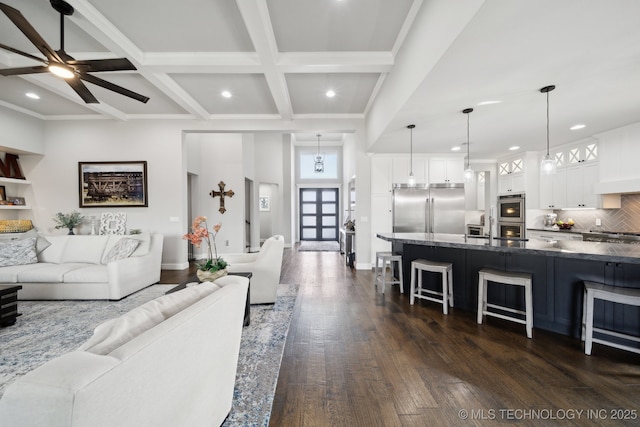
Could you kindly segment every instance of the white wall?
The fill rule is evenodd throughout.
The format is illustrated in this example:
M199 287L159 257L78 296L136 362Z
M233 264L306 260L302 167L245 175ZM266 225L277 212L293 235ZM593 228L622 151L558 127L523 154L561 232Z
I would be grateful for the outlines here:
M99 216L103 212L125 212L127 216L127 228L138 228L164 234L165 238L163 261L168 267L183 265L186 261L186 242L181 242L182 235L185 231L186 199L186 173L183 178L182 133L180 127L170 123L154 122L153 126L140 122L114 123L110 121L53 121L45 123L44 144L44 156L26 156L22 163L26 177L32 182L31 211L24 211L21 217L31 219L39 230L48 233L64 233L64 230L55 230L52 218L56 212L69 212L77 210L86 216ZM89 161L134 161L147 160L149 206L145 208L79 208L78 162ZM80 227L79 233L88 233L88 226ZM180 222L170 222L171 217L178 217Z
M44 138L45 122L38 119L0 106L0 151L16 153L26 152L40 154L44 154Z

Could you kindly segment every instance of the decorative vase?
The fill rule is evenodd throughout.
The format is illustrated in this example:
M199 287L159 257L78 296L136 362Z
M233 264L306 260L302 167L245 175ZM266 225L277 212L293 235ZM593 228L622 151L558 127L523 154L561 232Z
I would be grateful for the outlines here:
M215 280L220 277L222 277L228 274L228 272L226 268L224 269L218 270L214 272L213 272L206 270L197 270L196 274L197 274L198 279L202 282L208 281L211 282Z
M69 229L68 235L73 235L75 234L73 230L73 227L69 227L68 231Z

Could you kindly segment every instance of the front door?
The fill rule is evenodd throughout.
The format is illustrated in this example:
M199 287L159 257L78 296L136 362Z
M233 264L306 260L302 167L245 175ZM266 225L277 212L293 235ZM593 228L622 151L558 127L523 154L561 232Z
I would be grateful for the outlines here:
M339 196L337 188L301 188L300 193L300 239L314 241L338 241L338 228Z

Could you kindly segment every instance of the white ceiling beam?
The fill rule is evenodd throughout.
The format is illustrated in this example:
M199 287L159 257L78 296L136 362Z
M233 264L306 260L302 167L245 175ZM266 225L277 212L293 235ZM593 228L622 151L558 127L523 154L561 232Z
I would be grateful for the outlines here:
M267 7L266 0L236 0L236 2L252 42L263 66L263 71L277 109L284 120L291 120L293 111L284 74L277 66L278 54L277 46Z
M278 66L281 71L285 73L384 73L391 71L394 64L394 56L389 52L305 52L303 53L280 53L278 56Z
M209 114L199 103L176 84L168 76L162 77L158 74L146 69L144 64L145 56L141 50L123 34L94 7L86 0L70 0L68 1L77 11L70 17L76 25L110 50L129 59L138 69L139 74L176 103L199 118L206 119Z

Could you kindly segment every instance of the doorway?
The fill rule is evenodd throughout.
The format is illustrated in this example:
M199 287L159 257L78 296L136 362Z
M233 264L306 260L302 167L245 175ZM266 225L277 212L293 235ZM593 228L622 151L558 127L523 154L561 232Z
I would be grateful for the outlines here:
M299 221L300 225L300 240L315 241L338 241L339 190L336 188L300 188L300 205L299 209L300 215Z

